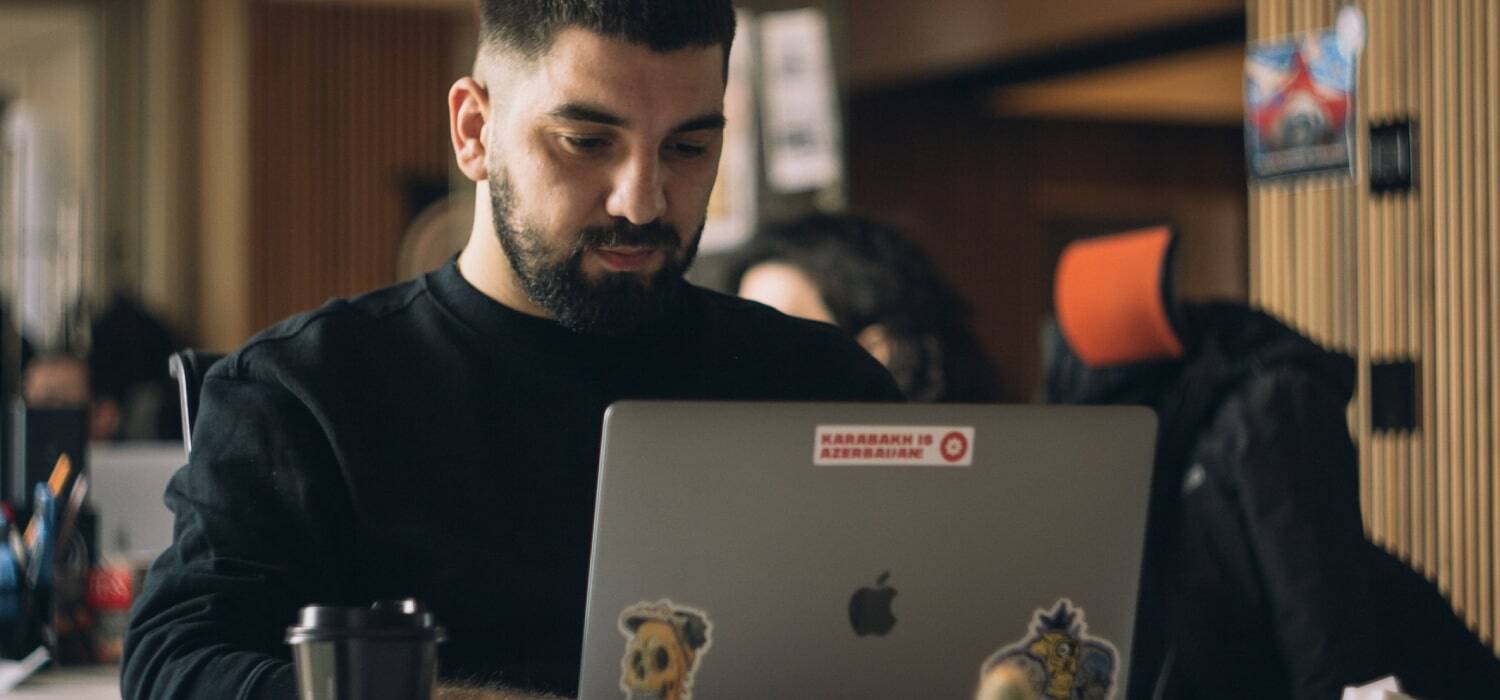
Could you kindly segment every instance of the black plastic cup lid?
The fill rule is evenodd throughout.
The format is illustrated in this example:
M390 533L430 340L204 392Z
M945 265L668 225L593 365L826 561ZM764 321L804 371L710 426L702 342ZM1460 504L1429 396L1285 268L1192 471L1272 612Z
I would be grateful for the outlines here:
M298 625L288 628L286 640L289 644L352 638L408 639L415 641L443 642L446 637L445 630L436 624L434 616L413 599L377 601L367 608L311 605L301 608Z

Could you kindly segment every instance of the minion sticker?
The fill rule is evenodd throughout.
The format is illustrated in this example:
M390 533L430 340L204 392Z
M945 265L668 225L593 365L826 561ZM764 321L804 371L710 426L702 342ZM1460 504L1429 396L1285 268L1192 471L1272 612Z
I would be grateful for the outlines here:
M998 651L987 660L981 670L981 687L998 682L1003 677L1018 680L1023 675L1029 693L1019 693L1010 697L1028 697L1040 700L1108 700L1114 697L1119 656L1117 650L1109 641L1088 635L1083 611L1066 598L1058 600L1050 611L1038 609L1028 635L1019 641Z
M674 604L669 600L663 599L654 603L640 602L624 610L619 617L619 628L628 641L621 662L622 674L620 684L627 700L690 700L693 676L701 658L711 645L711 624L705 612Z

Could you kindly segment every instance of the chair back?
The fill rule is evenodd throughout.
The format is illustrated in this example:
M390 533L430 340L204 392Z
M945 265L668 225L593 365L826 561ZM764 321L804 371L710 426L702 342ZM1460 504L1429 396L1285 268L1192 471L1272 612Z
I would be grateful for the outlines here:
M178 381L180 408L181 406L183 444L186 454L191 452L192 429L196 416L199 403L199 396L204 378L213 365L223 358L223 354L206 352L192 349L186 349L171 355L169 359L169 372Z
M1075 355L1089 367L1105 367L1182 357L1184 350L1174 317L1174 301L1171 286L1171 262L1175 236L1169 227L1160 227L1076 241L1067 246L1060 257L1055 278L1054 303L1059 329Z

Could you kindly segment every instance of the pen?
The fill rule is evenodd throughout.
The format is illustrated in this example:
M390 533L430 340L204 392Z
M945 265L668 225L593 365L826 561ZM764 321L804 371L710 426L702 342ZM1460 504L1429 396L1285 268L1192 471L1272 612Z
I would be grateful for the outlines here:
M57 519L57 502L45 485L38 482L34 497L35 506L31 523L35 528L35 537L29 549L29 557L26 573L27 582L34 588L47 578L51 561L51 551L54 547ZM33 532L30 527L27 532Z
M71 461L67 454L61 454L55 464L54 468L45 485L48 494L55 499L60 495L62 490L67 484L72 472L72 466ZM35 543L37 536L38 521L37 516L41 509L39 504L34 503L32 517L27 526L24 537L25 544L35 552ZM42 494L42 484L38 484L37 494Z
M61 557L71 538L84 501L89 489L89 483L85 475L80 474L76 479L70 491L60 519L60 525L57 530L56 545L56 556Z

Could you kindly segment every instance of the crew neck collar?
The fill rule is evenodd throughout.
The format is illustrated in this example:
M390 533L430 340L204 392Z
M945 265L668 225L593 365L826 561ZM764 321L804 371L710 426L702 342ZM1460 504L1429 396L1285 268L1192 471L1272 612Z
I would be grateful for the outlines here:
M677 308L659 323L629 334L604 334L572 331L552 319L526 314L489 297L464 278L457 265L455 258L426 275L425 282L440 303L466 325L490 339L545 351L566 353L615 352L633 347L660 347L663 341L687 337L696 325L699 290L685 282L679 282L683 288L679 291Z

